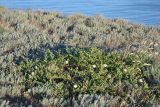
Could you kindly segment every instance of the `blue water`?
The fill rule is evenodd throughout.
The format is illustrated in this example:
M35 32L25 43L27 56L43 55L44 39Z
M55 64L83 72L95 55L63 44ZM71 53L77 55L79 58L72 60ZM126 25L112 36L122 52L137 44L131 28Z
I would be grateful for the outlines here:
M53 11L57 11L63 14L72 14L77 12L82 13L86 15L95 15L100 14L105 16L109 18L123 18L128 20L134 22L150 25L160 25L160 0L0 0L0 6L5 6L11 9L25 9L42 10Z

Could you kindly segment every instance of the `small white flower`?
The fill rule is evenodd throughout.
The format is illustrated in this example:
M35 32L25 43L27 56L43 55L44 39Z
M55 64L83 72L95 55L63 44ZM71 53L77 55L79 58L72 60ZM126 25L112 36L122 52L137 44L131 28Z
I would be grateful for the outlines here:
M93 68L96 68L96 65L93 65Z
M134 55L134 53L130 53L130 55Z
M70 62L66 61L65 60L65 64L68 64Z
M36 74L33 72L30 74L33 76Z
M108 78L112 78L111 75L108 75Z
M72 87L77 88L79 86L76 84Z
M139 79L139 83L140 81L142 84L143 80L144 79Z
M31 91L31 89L28 89L29 94Z
M38 69L37 65L36 67L35 65L35 69Z
M124 69L124 72L127 72L127 69Z
M106 67L109 65L105 64L102 66Z

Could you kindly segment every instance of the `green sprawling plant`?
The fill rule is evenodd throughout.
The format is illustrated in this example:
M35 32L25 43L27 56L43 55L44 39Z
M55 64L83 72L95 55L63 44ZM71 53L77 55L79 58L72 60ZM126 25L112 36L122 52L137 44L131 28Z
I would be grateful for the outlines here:
M50 83L54 94L61 97L80 94L89 93L99 94L108 93L113 96L120 96L121 100L125 100L128 103L133 103L137 102L141 103L159 100L160 94L160 86L156 84L151 83L149 81L153 75L150 72L153 66L151 60L147 56L143 54L133 53L118 53L114 52L108 53L96 48L92 48L90 49L69 49L64 53L60 51L54 54L49 50L47 50L43 58L32 60L28 59L22 62L19 66L21 67L20 72L22 72L24 77L24 83L27 89L37 85L42 85L46 83Z

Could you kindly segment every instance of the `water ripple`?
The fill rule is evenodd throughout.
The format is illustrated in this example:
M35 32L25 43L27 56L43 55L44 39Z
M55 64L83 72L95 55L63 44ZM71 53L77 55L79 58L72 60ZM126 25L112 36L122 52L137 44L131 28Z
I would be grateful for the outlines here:
M77 0L79 1L71 0L26 0L0 0L0 6L5 6L12 9L40 9L50 11L57 11L61 12L65 14L71 14L76 12L80 12L89 15L102 14L108 17L113 18L124 18L129 20L146 24L155 25L160 25L160 0L86 0Z

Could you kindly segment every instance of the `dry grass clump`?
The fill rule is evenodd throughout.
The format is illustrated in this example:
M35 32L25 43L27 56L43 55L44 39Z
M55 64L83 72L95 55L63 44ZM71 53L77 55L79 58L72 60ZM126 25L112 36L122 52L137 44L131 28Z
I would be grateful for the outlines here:
M21 70L21 66L17 67L20 62L26 58L33 59L41 58L45 52L48 48L53 51L55 48L61 50L63 46L79 47L83 48L95 46L105 50L107 52L111 52L115 51L119 53L132 53L138 53L148 55L153 61L153 66L151 70L150 70L153 77L154 77L157 83L160 79L159 69L160 55L160 28L153 26L147 26L136 24L131 23L121 19L115 19L111 20L106 18L102 16L92 16L92 17L81 15L83 14L77 14L69 16L64 16L58 13L54 12L49 12L33 11L29 10L25 11L19 10L11 10L4 8L0 8L0 97L0 106L10 105L11 106L15 106L19 105L22 106L26 105L41 106L63 106L67 105L71 103L69 99L62 98L58 99L53 95L52 88L50 88L50 84L46 83L38 86L32 87L32 93L28 93L25 89L26 85L23 82L24 76L16 73L17 69ZM100 94L98 95L94 93L87 94L80 94L78 95L77 99L71 99L74 106L81 106L85 107L86 105L91 106L105 106L103 105L114 106L120 105L123 106L128 106L129 103L122 100L120 96L115 97L111 95L106 94ZM136 90L132 93L137 93L137 96L142 94ZM61 83L57 88L57 90L61 89ZM95 102L91 103L94 99L96 99ZM22 98L21 102L17 101ZM133 106L137 106L136 104ZM15 90L20 89L17 91Z

